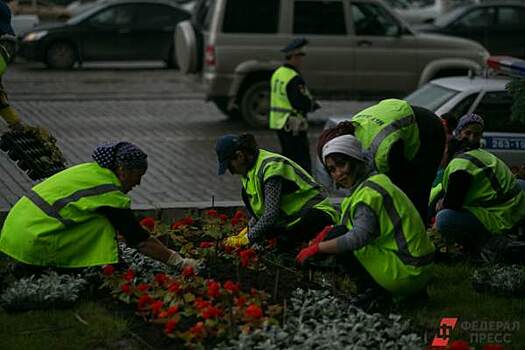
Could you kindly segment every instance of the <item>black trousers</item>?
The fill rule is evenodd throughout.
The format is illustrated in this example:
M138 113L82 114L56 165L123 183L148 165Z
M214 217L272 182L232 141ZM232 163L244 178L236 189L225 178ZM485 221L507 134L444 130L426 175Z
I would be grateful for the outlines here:
M278 130L277 133L281 146L281 154L297 163L300 166L309 173L311 174L311 160L310 153L308 136L306 131L299 132L295 137L292 132L288 132L283 130Z
M312 239L322 230L328 225L332 225L335 224L330 216L322 210L313 208L308 210L298 223L289 229L280 230L278 237L277 235L279 249L289 251L300 247L303 243L307 243Z

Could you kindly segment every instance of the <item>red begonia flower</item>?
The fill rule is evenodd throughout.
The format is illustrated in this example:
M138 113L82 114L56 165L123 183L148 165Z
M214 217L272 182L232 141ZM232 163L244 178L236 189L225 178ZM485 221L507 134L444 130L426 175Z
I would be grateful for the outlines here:
M216 318L220 316L222 313L222 312L219 308L212 306L210 306L202 310L201 315L204 319Z
M137 286L137 290L139 290L141 292L146 292L151 286L149 284L141 283Z
M250 318L257 319L261 318L263 316L263 312L261 308L257 305L252 303L247 307L245 311L245 315Z
M131 295L131 288L129 284L127 283L125 284L120 287L121 291L129 295L130 293Z
M188 216L182 219L182 223L186 225L192 225L193 223L194 222L192 217L190 216Z
M150 303L151 311L153 315L157 315L160 311L163 306L164 306L164 302L160 300L156 300L156 301Z
M207 215L210 216L216 217L218 216L218 212L216 210L212 209L207 211Z
M235 298L235 305L239 307L245 306L244 305L246 302L246 297L242 296L238 296L240 297Z
M452 350L470 350L471 348L468 342L464 340L453 340L449 345L449 349Z
M154 280L160 285L164 284L167 280L167 277L165 273L159 273L154 276Z
M212 242L201 242L199 246L199 247L203 249L212 247L215 244Z
M150 294L144 294L138 299L137 306L140 309L144 308L144 307L152 301L152 298L148 295Z
M128 271L123 275L123 279L124 279L129 282L130 282L134 279L135 275L134 271L130 269L128 269Z
M229 280L225 282L223 286L226 290L232 293L235 293L239 291L240 289L240 285L237 283L232 282L234 281Z
M191 326L190 332L195 335L200 336L198 335L203 335L205 331L205 326L203 322L202 321L198 321L192 328Z
M176 326L178 321L174 319L170 319L166 324L164 328L164 331L168 334L174 333L173 332Z
M174 282L173 283L169 285L168 290L170 292L174 293L178 293L180 290L180 285L178 283Z
M155 219L151 217L144 217L140 222L141 225L149 231L154 231L155 227Z
M190 277L194 275L194 272L193 267L188 265L189 266L185 266L182 271L182 275L185 277Z
M113 265L105 265L102 270L103 275L108 276L112 276L115 270L115 269Z
M214 298L218 297L220 293L220 283L212 280L207 282L207 293L209 297Z

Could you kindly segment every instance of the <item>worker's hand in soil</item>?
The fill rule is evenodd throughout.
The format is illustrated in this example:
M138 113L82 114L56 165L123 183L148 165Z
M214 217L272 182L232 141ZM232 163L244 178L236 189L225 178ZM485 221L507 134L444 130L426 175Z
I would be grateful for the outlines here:
M301 250L297 256L296 257L296 262L298 266L300 266L304 265L307 260L313 257L319 253L319 243L312 243L312 244L305 248Z
M248 238L248 228L246 227L240 231L237 235L231 236L225 239L224 243L226 246L235 248L249 246L250 242Z

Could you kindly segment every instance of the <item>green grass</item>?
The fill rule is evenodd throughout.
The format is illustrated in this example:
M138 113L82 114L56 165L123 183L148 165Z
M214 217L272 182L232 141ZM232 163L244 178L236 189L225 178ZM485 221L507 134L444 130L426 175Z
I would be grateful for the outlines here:
M17 313L7 313L0 310L0 349L18 350L75 349L123 349L123 344L118 342L126 337L127 325L126 320L116 317L102 306L92 301L83 301L72 309L32 311ZM79 316L87 325L77 319L75 315Z
M459 317L459 322L466 321L470 322L475 321L498 321L519 322L525 319L525 300L521 298L504 298L475 292L472 288L470 278L473 267L468 265L436 265L434 273L434 279L428 289L430 298L424 302L413 302L409 300L400 305L397 311L411 320L412 324L424 329L436 331L441 317ZM525 349L525 323L522 323L518 330L510 331L512 338L510 346L514 349ZM452 338L470 340L470 333L458 329L453 332ZM433 337L432 331L429 337Z

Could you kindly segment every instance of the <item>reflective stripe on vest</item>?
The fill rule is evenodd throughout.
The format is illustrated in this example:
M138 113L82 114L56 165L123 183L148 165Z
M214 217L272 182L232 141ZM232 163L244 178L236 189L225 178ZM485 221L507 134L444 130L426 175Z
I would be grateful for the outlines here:
M396 253L399 258L407 265L415 266L417 267L427 265L433 262L434 257L434 253L419 257L412 256L408 248L408 245L402 226L401 218L394 205L393 199L384 188L372 181L366 181L362 186L370 188L381 194L383 200L383 204L393 225L395 238L397 244L398 250ZM346 220L347 218L346 214L345 212Z
M376 155L381 144L385 139L393 133L402 128L416 123L415 116L411 115L402 118L393 122L381 130L374 138L369 148L369 150L372 155Z
M269 125L270 129L278 130L283 129L290 115L301 115L301 113L293 108L287 94L286 87L291 80L299 74L296 71L286 66L281 66L272 74L270 85L270 102Z
M468 160L481 170L486 177L489 181L497 196L493 199L481 202L480 204L485 207L489 207L499 205L504 203L511 199L517 195L521 192L521 188L517 182L510 190L503 194L503 189L496 175L491 167L489 167L479 159L472 155L463 153L454 158L456 158Z
M58 220L67 227L76 223L72 220L63 218L59 213L59 211L70 203L75 202L85 197L103 194L114 191L120 191L119 187L112 184L104 184L94 187L80 190L68 196L58 200L51 204L46 201L39 195L35 192L31 190L26 196L28 198L47 215Z

